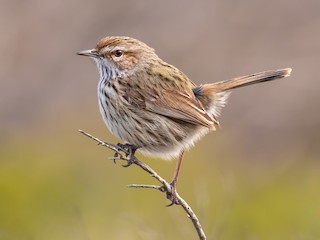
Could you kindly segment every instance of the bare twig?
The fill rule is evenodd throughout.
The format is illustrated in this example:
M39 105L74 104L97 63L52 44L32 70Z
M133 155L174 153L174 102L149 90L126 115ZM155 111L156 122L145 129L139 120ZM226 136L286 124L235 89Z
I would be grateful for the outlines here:
M163 192L164 192L163 187L161 186L155 185L139 184L129 184L128 187L131 188L146 188L159 190Z
M148 173L159 182L161 183L161 186L154 185L136 184L131 184L127 187L136 188L149 188L158 190L162 192L165 192L168 199L172 201L172 192L171 185L165 180L155 171L151 167L146 164L142 162L134 156L128 157L129 153L126 149L121 148L120 146L108 143L101 140L87 133L80 129L79 132L95 141L100 145L108 148L114 151L116 155L111 159L116 160L123 160L128 162L128 165L135 164ZM192 222L196 230L200 240L205 240L206 238L205 234L199 221L196 215L186 201L176 193L175 198L175 204L183 206L182 207L188 215Z

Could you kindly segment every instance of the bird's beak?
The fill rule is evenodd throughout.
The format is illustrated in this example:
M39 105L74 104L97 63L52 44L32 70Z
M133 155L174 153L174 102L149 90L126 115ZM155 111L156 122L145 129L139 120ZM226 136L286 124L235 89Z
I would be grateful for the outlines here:
M77 55L85 56L95 58L101 57L100 56L99 52L95 49L89 49L91 50L86 50L78 52Z

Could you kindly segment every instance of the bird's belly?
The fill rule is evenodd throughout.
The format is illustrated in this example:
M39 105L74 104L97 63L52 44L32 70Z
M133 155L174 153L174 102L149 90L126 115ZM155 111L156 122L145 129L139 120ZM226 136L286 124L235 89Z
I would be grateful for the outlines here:
M124 142L134 145L143 153L168 159L175 157L183 150L193 145L194 142L210 130L204 127L169 118L146 110L137 108L123 104L119 99L110 97L108 98L99 98L100 111L103 117L104 121L110 132L119 138Z

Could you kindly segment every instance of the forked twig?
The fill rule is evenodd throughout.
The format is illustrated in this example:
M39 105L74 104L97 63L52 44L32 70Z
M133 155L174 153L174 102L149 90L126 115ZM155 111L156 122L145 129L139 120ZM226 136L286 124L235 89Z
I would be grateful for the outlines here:
M170 196L172 196L171 185L165 180L155 171L148 165L142 162L134 156L131 156L131 158L127 157L129 153L127 150L120 147L116 145L105 142L87 133L80 129L79 132L95 141L100 145L109 148L115 152L115 156L112 160L123 160L128 162L128 165L135 164L148 173L154 178L161 183L161 186L154 185L136 184L131 184L127 187L136 188L149 188L158 190L162 192L165 192L168 199L171 200ZM188 215L192 222L196 230L200 240L205 240L206 238L205 234L199 221L196 215L186 201L176 193L175 197L177 205L181 205L182 207Z

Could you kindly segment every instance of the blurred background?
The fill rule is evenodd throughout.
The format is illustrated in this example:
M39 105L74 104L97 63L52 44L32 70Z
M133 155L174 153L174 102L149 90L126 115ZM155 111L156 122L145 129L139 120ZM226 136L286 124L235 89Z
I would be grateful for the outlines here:
M293 68L292 77L274 82L252 86L234 91L220 119L222 127L216 132L205 137L193 148L187 152L181 174L178 190L198 214L209 239L320 239L320 114L319 107L320 99L318 74L320 58L320 0L222 1L109 1L105 0L83 1L38 1L1 0L0 13L0 85L0 239L10 240L75 239L93 240L98 239L197 239L196 233L182 209L177 206L166 208L167 201L164 195L153 190L129 189L125 185L133 183L156 183L147 174L136 167L124 168L107 159L114 154L110 150L96 146L94 142L77 133L80 128L96 136L114 143L118 141L106 129L98 111L97 95L98 72L92 60L75 55L77 51L92 48L101 37L115 35L127 35L143 41L154 48L160 57L179 68L198 84L223 80L265 70L287 67ZM138 155L140 159L149 164L168 180L172 177L175 161L167 162Z

